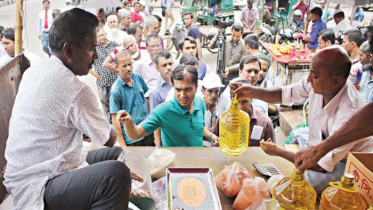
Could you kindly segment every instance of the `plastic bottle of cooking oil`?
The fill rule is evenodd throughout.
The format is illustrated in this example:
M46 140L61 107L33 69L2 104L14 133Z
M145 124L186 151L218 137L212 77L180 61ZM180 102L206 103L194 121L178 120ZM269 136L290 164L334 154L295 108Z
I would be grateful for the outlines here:
M291 178L287 177L283 178L275 187L273 193L273 197L280 203L281 209L294 209L311 210L315 209L316 200L317 196L316 192L310 183L306 182L305 179L304 173L298 173L294 170L293 174L292 174Z
M236 156L240 155L248 148L248 144L250 124L250 119L248 114L241 110L237 100L237 96L235 94L235 98L232 100L230 108L226 111L220 114L219 121L219 131L220 149L225 153L231 156Z
M351 174L344 174L340 182L331 182L328 184L332 185L323 191L322 195L319 210L337 210L341 209L358 210L366 210L367 207L365 202L358 192L357 188L354 187L354 176Z

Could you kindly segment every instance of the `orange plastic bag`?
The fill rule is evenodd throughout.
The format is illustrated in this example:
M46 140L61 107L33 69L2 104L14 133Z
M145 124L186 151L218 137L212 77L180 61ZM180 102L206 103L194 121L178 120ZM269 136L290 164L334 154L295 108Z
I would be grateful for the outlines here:
M270 195L268 190L267 185L264 179L260 177L255 177L254 179L252 178L248 178L244 179L242 184L242 188L237 197L233 205L233 208L237 210L243 210L249 207L254 204L254 203L259 202L264 198L270 198Z
M241 164L237 162L234 162L233 164L229 166L225 166L225 169L218 174L215 178L217 186L220 190L222 190L225 195L229 197L232 197L237 195L241 189L243 180L246 178L250 178L252 177L245 167Z

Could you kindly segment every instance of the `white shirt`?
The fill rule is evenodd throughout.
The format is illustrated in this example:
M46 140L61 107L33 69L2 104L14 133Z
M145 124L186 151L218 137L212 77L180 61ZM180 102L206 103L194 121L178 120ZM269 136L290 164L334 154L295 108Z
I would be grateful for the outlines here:
M308 116L309 131L308 146L316 145L331 135L347 122L347 120L363 107L367 104L364 99L356 89L349 79L345 85L324 108L323 105L323 96L315 93L310 83L307 82L307 77L305 77L300 81L292 85L282 87L282 104L287 105L291 105L295 103L300 103L309 97ZM318 163L322 168L329 172L333 171L334 165L344 159L349 152L373 152L373 141L371 137L367 138L364 138L333 150L321 159Z
M102 146L109 138L110 126L101 110L95 95L89 86L81 81L56 57L52 56L41 63L37 66L29 68L23 75L13 109L9 127L9 135L5 152L5 156L8 162L6 167L4 184L13 197L16 210L27 209L38 210L44 209L44 195L45 185L48 180L61 174L69 172L80 166L88 165L85 161L86 156L81 157L83 145L83 133L89 136L94 146Z
M334 29L334 33L337 38L338 36L340 31L345 32L351 29L352 29L352 27L349 22L345 19L344 19L338 23Z
M30 66L35 66L41 62L42 60L39 56L33 53L26 51L23 52L25 56L30 62ZM13 59L13 57L12 57L7 54L1 57L0 58L0 67L4 66L5 65Z
M111 41L116 42L118 45L123 44L123 39L127 36L129 35L125 32L118 29L117 33L115 35L110 29L106 32L107 34L107 39Z
M47 12L48 26L45 30L45 10L41 11L38 16L37 27L38 34L41 35L42 32L49 32L50 29L53 23L52 9L51 11L50 8Z
M0 39L0 58L3 56L7 55L6 51L5 50L1 41Z
M148 86L149 87L149 91L148 92L150 93L152 89L156 86L158 78L158 72L156 69L156 64L152 61L148 52L144 53L141 54L142 58L134 63L133 71L140 74L141 75Z
M231 104L231 96L230 89L229 84L220 96L219 101L217 108L217 114L218 116L225 111L228 110ZM252 100L252 105L254 109L258 110L263 113L267 115L268 115L268 103L265 102L261 100L255 99ZM231 82L233 82L241 80L241 79L239 76L238 78L232 79Z

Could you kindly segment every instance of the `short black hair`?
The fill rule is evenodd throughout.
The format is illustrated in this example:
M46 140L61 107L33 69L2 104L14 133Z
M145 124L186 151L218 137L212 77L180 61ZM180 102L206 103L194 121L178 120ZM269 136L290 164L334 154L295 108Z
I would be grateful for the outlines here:
M137 4L141 6L142 5L138 2L134 2L133 4L134 8Z
M323 12L321 8L320 7L316 7L311 10L310 11L311 14L314 14L320 17L322 17Z
M191 12L187 12L183 14L183 18L184 17L188 15L190 15L192 20L194 17L193 13Z
M167 59L172 58L172 56L169 52L165 51L162 51L158 53L155 58L155 62L158 67L159 63L160 58L164 58Z
M151 34L147 36L146 39L146 45L147 47L151 39L156 39L160 40L159 36L157 35L159 34Z
M46 2L50 4L50 1L48 0L43 0L42 3L43 4Z
M49 44L52 52L61 52L65 43L68 43L79 48L86 38L90 33L94 33L96 28L98 25L98 20L96 16L84 10L78 8L74 8L60 14L54 21L50 30L49 37Z
M2 32L4 29L4 27L2 26L0 26L0 38L2 38ZM1 40L0 39L0 41L1 41Z
M259 69L261 69L261 64L259 60L256 56L246 55L247 56L243 56L240 60L239 69L242 70L245 64L254 63L252 62L257 62L259 65Z
M335 35L333 31L329 29L325 29L321 31L320 31L318 35L318 37L321 36L322 40L326 42L326 41L330 41L334 46L335 42Z
M116 7L115 11L118 13L119 10L123 8L121 7Z
M235 23L232 27L232 31L235 30L233 31L239 32L243 32L244 30L244 29L243 25L239 23Z
M259 49L259 38L254 34L249 34L251 35L247 35L244 40L245 41L245 45L247 45L252 49Z
M3 38L4 36L5 38L10 40L15 41L15 35L14 28L11 27L9 28L4 29L1 33Z
M171 75L171 81L174 86L174 80L182 80L186 79L188 75L190 76L193 84L196 85L198 84L198 73L197 69L191 66L185 65L180 65L175 68Z
M190 36L187 36L185 37L179 41L178 45L178 49L181 50L182 50L185 42L186 41L192 42L191 43L196 45L196 42L194 38Z
M341 12L339 12L333 15L335 16L332 17L337 18L345 18L345 15L343 11Z
M162 18L161 17L157 15L153 15L156 19L157 17L158 22L162 22Z
M130 24L129 28L128 29L128 35L135 35L135 34L137 30L137 28L143 29L143 28L140 24L136 23L134 24Z
M198 58L197 60L196 56L194 56L187 54L189 55L183 55L180 59L180 64L189 65L191 66L198 65Z
M351 42L351 41L355 42L358 47L360 47L360 46L364 41L363 35L361 31L360 30L352 29L345 32L345 34L348 38L349 41Z

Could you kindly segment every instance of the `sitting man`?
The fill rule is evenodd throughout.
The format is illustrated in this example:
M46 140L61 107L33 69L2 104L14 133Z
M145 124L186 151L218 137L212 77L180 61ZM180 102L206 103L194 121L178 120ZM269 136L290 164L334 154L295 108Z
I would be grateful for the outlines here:
M111 41L115 42L118 44L122 44L124 37L127 36L127 33L123 31L119 30L118 19L116 15L111 15L107 17L107 28L105 28L106 35L108 40Z
M303 41L306 42L309 49L314 52L317 49L318 45L318 36L321 31L325 29L326 29L326 25L321 19L322 14L323 12L321 8L317 7L315 7L310 11L311 15L312 23L312 29L309 38L308 37Z
M131 187L130 171L122 161L116 161L122 153L122 149L118 147L111 148L116 140L116 133L105 118L98 103L97 98L89 86L79 80L77 76L86 75L97 57L96 48L96 29L98 25L98 18L91 13L75 8L61 14L54 22L49 33L52 56L39 64L28 69L23 75L13 109L9 127L9 134L5 154L7 162L4 177L4 184L13 197L15 209L127 209ZM82 151L83 143L83 135L87 135L94 146L109 146L107 148L91 151L87 154Z
M156 107L140 125L135 125L130 114L124 110L117 112L117 119L118 123L123 123L127 134L132 139L138 139L151 134L157 129L161 127L161 142L156 142L157 146L171 147L184 146L202 147L203 143L203 137L208 138L211 142L218 143L218 138L204 127L205 123L204 119L205 107L202 99L195 96L197 88L198 75L197 71L194 67L182 65L179 65L174 71L171 76L171 81L174 87L175 96L173 100L165 102Z
M318 35L318 47L319 49L323 49L327 47L331 46L335 44L335 35L333 31L329 29L323 29Z
M259 75L261 67L261 64L259 60L256 56L244 56L241 60L240 62L239 77L235 78L229 82L235 82L241 80L246 80L250 85L254 86L258 86ZM219 115L230 107L231 103L231 96L230 92L231 90L229 86L227 86L222 94L220 95L219 102L217 110L217 114ZM268 114L268 103L265 102L260 100L254 99L253 98L252 104L254 108L266 114Z
M250 129L249 146L260 146L260 140L265 139L271 139L269 140L275 143L276 139L275 138L275 134L272 122L272 120L265 114L256 109L253 109L252 104L252 99L248 97L241 97L238 101L240 105L241 110L245 112L249 115L250 119ZM216 127L215 125L214 134L218 136L219 136L219 123L218 121ZM240 80L236 82L238 83L247 84L250 84L245 80Z
M116 123L116 115L119 110L125 110L133 116L133 120L136 125L140 124L148 115L147 105L144 94L148 91L148 87L145 83L141 75L132 72L132 60L130 54L126 51L121 51L116 54L116 66L119 72L119 77L113 85L110 94L110 112L113 122L113 124L116 129L118 133L118 141L122 147L131 146L154 146L153 137L150 135L144 138L140 138L133 141L128 138L125 131L121 125Z
M240 60L245 54L245 44L243 38L242 40L243 30L243 25L239 23L237 23L232 26L231 33L232 33L231 37L231 40L226 39L225 48L225 73L221 76L224 78L228 78L224 81L227 83L223 85L227 85L230 80L237 77L238 76L239 64ZM220 32L216 34L211 41L209 45L210 49L214 49L218 48L218 42L217 44L219 34L221 33L221 30L218 31Z
M187 36L179 42L178 46L180 55L189 55L196 56L197 52L197 43L193 37ZM205 63L199 60L198 61L198 68L199 66L198 72L198 76L199 80L203 80L206 74L210 73L211 71L210 67Z
M309 97L309 112L308 116L309 130L308 146L317 145L335 132L355 113L367 104L362 97L348 79L351 65L351 62L346 51L340 46L333 46L322 50L314 55L310 64L310 73L308 77L303 79L297 83L292 85L273 89L265 89L236 83L230 85L232 89L233 94L237 94L238 98L244 97L257 98L272 103L281 103L287 105L291 105L294 103L300 103ZM306 178L312 185L319 194L327 187L331 181L339 180L343 175L345 167L345 162L341 162L350 151L356 151L361 152L373 150L373 143L371 139L362 139L362 140L340 147L330 152L319 161L318 164L306 172ZM286 151L272 143L262 141L261 146L267 154L280 156L294 163L295 153Z

